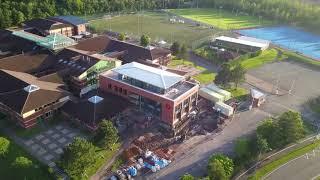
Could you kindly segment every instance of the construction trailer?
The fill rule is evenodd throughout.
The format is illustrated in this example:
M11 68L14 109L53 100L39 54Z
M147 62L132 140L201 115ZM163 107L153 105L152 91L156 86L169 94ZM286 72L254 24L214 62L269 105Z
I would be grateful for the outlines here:
M222 102L217 102L216 104L215 102L214 110L215 110L223 115L227 117L231 117L234 113L234 108Z
M207 88L223 96L224 96L224 101L226 101L230 99L231 99L231 93L227 91L220 88L213 83L206 86L206 88Z
M205 88L201 88L199 91L199 95L204 98L214 103L221 102L223 102L225 98L224 96L216 92L204 87Z

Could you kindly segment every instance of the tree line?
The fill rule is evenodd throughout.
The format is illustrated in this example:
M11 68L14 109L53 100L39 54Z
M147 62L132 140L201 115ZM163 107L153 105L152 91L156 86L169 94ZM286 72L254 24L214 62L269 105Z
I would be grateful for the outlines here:
M312 4L306 3L300 0L199 0L198 7L212 7L218 9L222 9L226 10L231 11L236 14L240 14L244 13L248 14L252 16L274 20L278 22L284 22L298 25L303 26L307 26L312 28L319 27L320 21L319 17L320 15L320 7L316 5Z
M17 0L0 0L0 28L5 28L21 24L23 21L28 20L35 18L44 18L49 16L62 15L90 15L94 14L121 11L133 11L144 10L157 9L165 7L169 8L173 8L177 7L178 0L168 0L164 1L160 0L23 0L25 1Z

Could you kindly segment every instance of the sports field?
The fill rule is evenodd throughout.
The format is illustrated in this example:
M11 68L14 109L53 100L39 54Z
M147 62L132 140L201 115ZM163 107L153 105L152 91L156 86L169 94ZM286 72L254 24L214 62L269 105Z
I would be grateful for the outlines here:
M197 26L185 23L186 24L178 23L169 23L169 17L166 13L146 12L145 13L137 14L124 15L113 17L110 19L99 19L90 21L90 27L94 29L96 32L100 33L108 30L125 33L131 36L139 38L142 34L146 34L150 36L153 41L158 41L163 40L170 43L174 41L180 41L181 43L185 43L189 45L198 40L206 37L215 33L216 33L216 30Z
M223 10L211 9L170 9L169 12L200 22L204 23L209 24L220 29L228 30L233 29L239 29L256 27L261 26L266 26L274 24L271 21L263 19L262 17L260 18L256 16L251 16L242 14L238 14Z

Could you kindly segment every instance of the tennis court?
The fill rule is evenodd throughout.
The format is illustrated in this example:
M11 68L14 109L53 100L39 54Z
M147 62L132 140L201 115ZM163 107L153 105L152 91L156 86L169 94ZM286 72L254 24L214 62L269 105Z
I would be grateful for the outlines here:
M313 34L296 28L284 26L280 26L276 27L270 27L250 29L240 30L238 31L240 34L270 41L274 44L287 49L298 52L304 55L320 61L320 35Z

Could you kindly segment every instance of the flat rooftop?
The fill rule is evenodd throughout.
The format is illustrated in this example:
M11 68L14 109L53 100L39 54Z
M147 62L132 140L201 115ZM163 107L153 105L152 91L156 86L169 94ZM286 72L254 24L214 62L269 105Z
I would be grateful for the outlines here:
M233 43L245 45L255 47L264 48L268 46L268 43L266 43L258 42L247 39L239 39L225 36L221 36L214 39L217 40L229 42L232 42Z
M156 68L142 64L136 62L132 62L121 66L112 70L112 71L123 75L143 82L150 84L163 89L167 89L171 87L181 81L184 80L184 77L177 74L172 73L158 68Z

